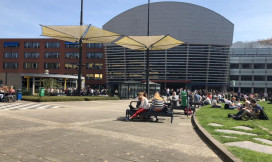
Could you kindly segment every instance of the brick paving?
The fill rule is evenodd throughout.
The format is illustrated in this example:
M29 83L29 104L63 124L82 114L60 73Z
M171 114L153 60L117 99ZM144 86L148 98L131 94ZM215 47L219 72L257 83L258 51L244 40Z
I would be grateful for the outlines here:
M101 161L106 162L115 161L119 162L126 161L214 161L221 161L214 152L209 149L198 136L195 132L191 124L191 119L183 115L175 115L173 124L170 123L170 118L159 118L159 122L145 121L126 122L124 119L125 112L130 101L124 100L118 101L102 101L80 102L46 103L42 105L53 105L63 107L58 109L27 109L19 111L0 111L0 161L66 161ZM31 104L28 102L21 102L24 104Z

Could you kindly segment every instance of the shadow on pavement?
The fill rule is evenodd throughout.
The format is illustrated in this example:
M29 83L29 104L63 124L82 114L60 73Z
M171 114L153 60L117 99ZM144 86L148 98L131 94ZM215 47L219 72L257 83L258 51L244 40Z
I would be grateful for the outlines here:
M143 122L158 123L163 123L163 119L164 120L166 119L159 118L159 122L158 120L157 122L152 120L152 118L148 119L140 119L136 118L132 120L128 121L127 121L125 117L120 117L115 120L115 121L130 122Z

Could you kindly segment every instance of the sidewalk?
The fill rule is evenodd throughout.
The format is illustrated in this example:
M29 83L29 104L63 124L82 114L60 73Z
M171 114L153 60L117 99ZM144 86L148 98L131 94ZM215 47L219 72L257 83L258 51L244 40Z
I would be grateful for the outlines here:
M172 125L169 118L160 118L158 123L151 121L139 121L126 122L124 118L125 116L125 110L128 108L129 100L121 100L119 101L64 102L62 103L44 103L46 104L60 106L63 108L53 109L38 109L28 110L0 111L0 161L92 161L154 161L221 161L221 159L203 143L194 130L191 123L191 119L186 116L182 115L183 111L177 112Z

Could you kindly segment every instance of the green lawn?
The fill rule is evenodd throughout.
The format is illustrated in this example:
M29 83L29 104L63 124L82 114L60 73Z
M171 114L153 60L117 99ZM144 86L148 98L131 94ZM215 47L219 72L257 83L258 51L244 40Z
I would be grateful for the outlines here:
M119 100L119 98L117 97L112 97L96 96L45 96L41 97L37 96L24 96L23 95L22 100L28 101L41 102L55 102L72 101L86 101L103 100Z
M236 120L227 117L228 113L237 113L237 110L227 110L223 108L213 108L209 105L201 108L197 111L196 115L197 119L203 128L204 128L216 139L220 142L224 144L225 143L239 141L251 141L256 143L265 144L254 140L255 136L228 134L217 132L214 131L217 129L223 129L238 130L232 127L239 126L247 126L252 128L252 131L247 131L243 130L241 131L246 132L258 134L258 138L262 138L267 139L272 141L272 135L270 134L272 131L272 105L265 102L259 102L260 105L265 107L265 111L270 119L271 120L250 120L246 121L240 120ZM272 155L266 154L261 153L235 147L227 147L233 154L242 160L246 162L257 161L272 161ZM207 125L210 123L217 123L225 126L219 127L215 127ZM228 138L222 137L226 135L229 136L234 136L238 138ZM260 125L263 127L261 129ZM224 107L224 104L221 105Z

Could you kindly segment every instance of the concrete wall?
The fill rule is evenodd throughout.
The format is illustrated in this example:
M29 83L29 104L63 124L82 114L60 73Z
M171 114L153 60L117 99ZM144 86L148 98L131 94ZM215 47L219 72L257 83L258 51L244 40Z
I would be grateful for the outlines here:
M5 82L6 80L6 73L0 73L0 80L4 81L3 82L3 85L5 85L9 86L13 85L15 90L21 89L22 83L20 74L12 73L7 73L7 83Z

